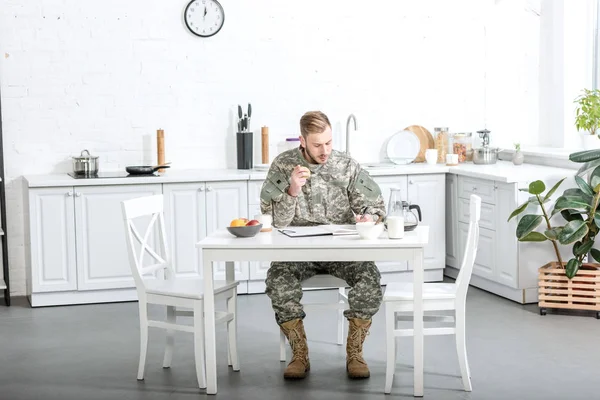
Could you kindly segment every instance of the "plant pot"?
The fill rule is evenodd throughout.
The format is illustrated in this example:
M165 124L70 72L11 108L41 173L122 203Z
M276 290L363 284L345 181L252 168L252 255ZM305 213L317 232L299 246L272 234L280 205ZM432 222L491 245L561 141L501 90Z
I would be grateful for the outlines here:
M545 308L554 308L596 311L596 318L600 318L600 264L592 263L583 264L576 274L572 279L568 279L565 273L565 269L560 267L559 262L551 262L539 268L538 285L539 283L539 305L541 315L545 314Z
M583 134L582 137L583 146L584 150L592 150L600 148L600 140L597 135Z
M514 165L519 165L523 164L524 158L524 156L522 152L521 151L517 151L513 154L512 161Z

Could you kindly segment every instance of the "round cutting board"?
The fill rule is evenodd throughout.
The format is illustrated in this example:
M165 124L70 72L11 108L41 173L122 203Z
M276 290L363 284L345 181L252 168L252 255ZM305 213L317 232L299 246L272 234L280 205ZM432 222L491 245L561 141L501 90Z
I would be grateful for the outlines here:
M416 125L412 125L404 129L415 133L418 138L420 142L420 150L414 162L425 162L425 152L427 149L431 149L435 148L435 144L434 139L430 132L422 126Z

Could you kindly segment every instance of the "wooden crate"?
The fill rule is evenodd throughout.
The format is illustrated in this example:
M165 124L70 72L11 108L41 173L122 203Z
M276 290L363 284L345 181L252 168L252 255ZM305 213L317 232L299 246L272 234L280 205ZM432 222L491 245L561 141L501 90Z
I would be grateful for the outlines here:
M563 268L561 268L558 262L551 262L539 268L539 274L538 278L539 284L539 308L558 308L580 310L600 311L600 264L584 264L572 279L568 279Z

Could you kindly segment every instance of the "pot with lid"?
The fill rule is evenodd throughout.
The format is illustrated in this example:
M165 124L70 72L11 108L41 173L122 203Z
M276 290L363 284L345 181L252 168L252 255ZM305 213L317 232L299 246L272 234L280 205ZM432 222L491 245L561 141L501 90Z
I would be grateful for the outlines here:
M489 147L489 136L490 130L484 129L477 132L482 139L482 147L476 148L473 151L473 164L495 164L498 159L498 153L500 149L496 147Z
M87 149L81 152L80 156L72 157L73 163L73 170L76 175L81 175L92 176L97 174L99 165L98 156L91 156Z

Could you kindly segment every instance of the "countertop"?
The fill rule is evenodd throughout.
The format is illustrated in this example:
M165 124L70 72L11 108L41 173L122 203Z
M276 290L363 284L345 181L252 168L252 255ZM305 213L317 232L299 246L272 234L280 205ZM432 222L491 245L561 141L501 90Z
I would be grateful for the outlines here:
M455 166L446 166L442 164L430 165L423 163L404 165L379 164L375 166L368 166L364 168L373 176L432 174L449 173L476 178L492 180L505 183L526 182L573 176L577 170L530 164L525 164L518 166L506 161L499 161L494 165L476 165L472 163L466 163ZM30 188L41 187L88 186L134 184L173 183L255 180L264 180L268 172L258 170L214 169L181 170L171 169L158 176L81 179L75 179L66 174L24 175L25 185Z

